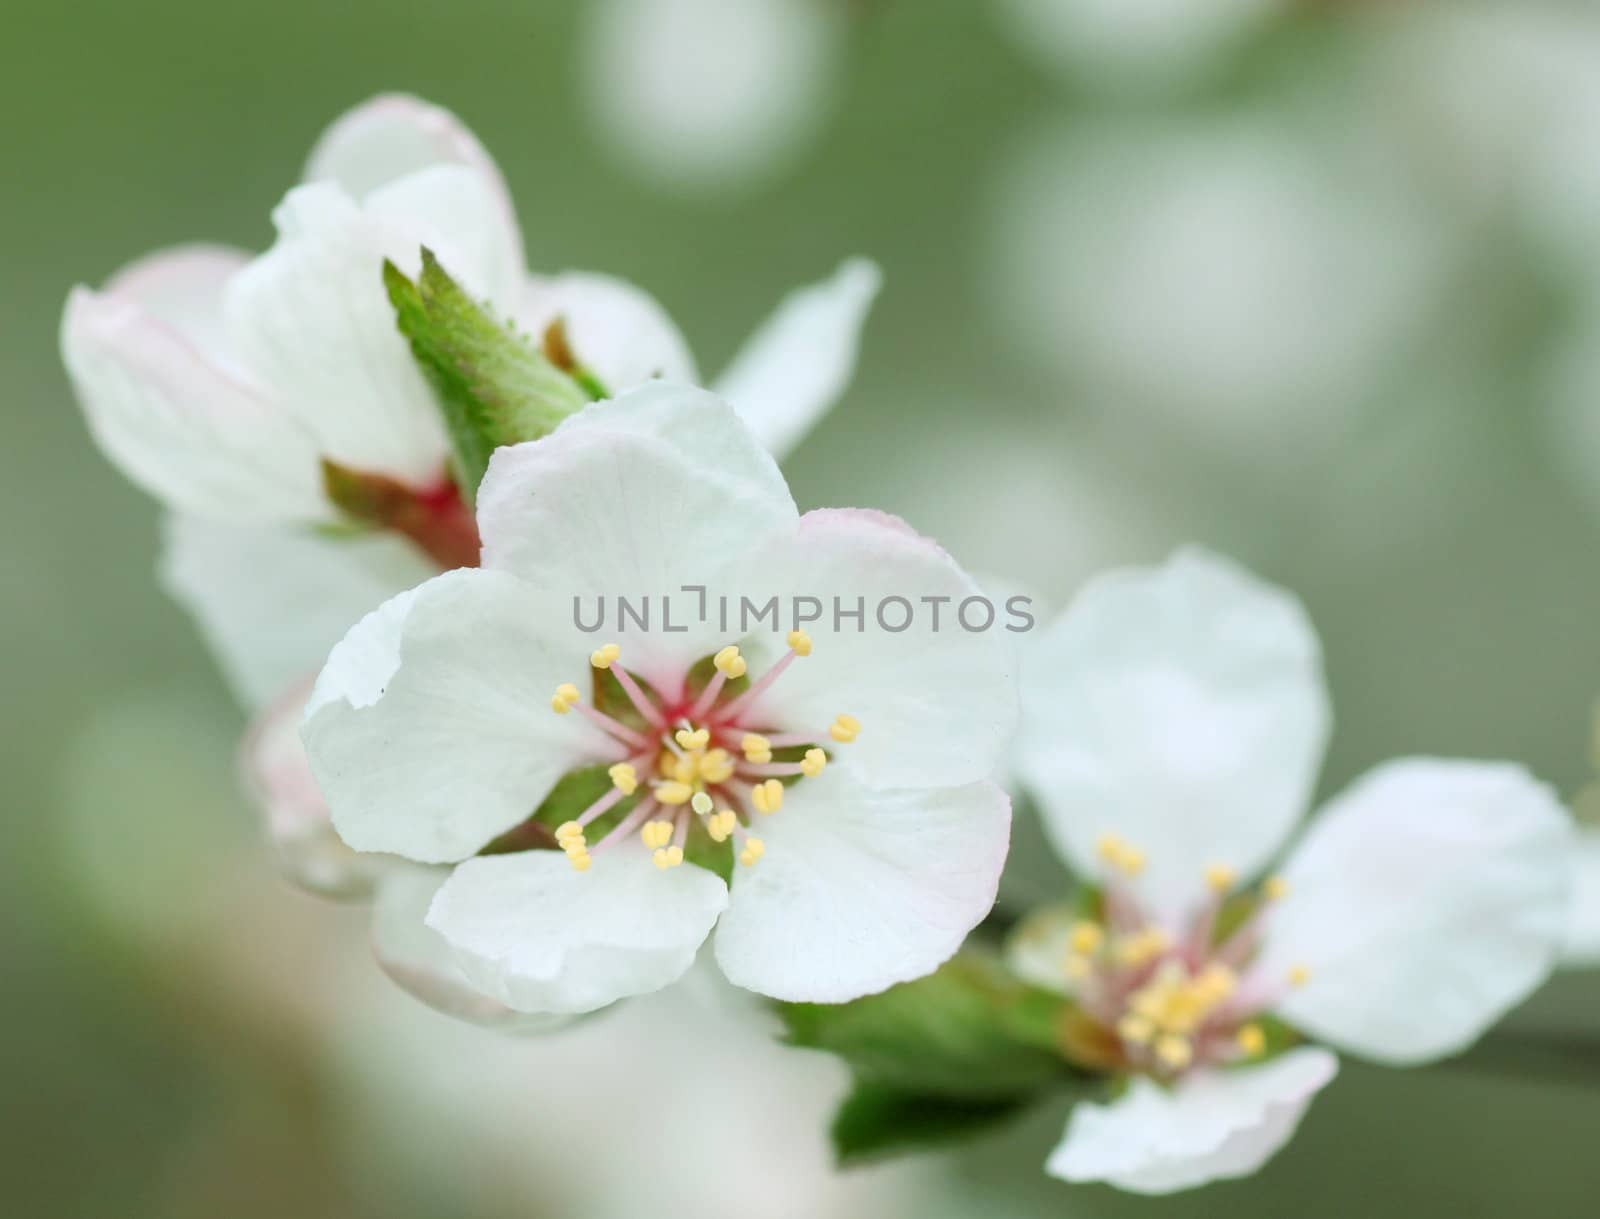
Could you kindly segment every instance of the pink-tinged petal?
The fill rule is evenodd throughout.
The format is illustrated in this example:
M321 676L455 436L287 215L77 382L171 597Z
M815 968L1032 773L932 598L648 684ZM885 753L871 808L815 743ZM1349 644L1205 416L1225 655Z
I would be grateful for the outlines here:
M256 717L240 750L240 768L245 787L262 814L266 833L278 856L281 869L292 881L315 893L342 898L370 896L380 877L397 863L391 857L359 853L347 846L335 833L327 804L310 771L298 729L311 682L309 675Z
M693 866L657 870L646 852L629 848L595 856L591 870L580 874L560 851L534 851L476 858L457 867L433 901L426 924L447 939L465 976L478 989L515 1011L572 1015L596 1010L621 999L662 989L684 975L727 903L727 887L712 872Z
M1167 1089L1142 1076L1132 1080L1124 1094L1108 1105L1081 1103L1074 1109L1064 1138L1045 1164L1047 1173L1070 1182L1101 1181L1135 1193L1164 1194L1254 1173L1291 1138L1313 1096L1336 1076L1336 1056L1319 1048L1299 1048L1257 1066L1231 1070L1200 1070Z
M371 218L332 184L313 184L293 189L273 215L279 234L275 246L230 280L223 306L231 351L272 400L281 417L291 418L316 440L316 453L356 469L389 475L414 485L431 486L442 477L449 448L439 407L397 326L382 280L383 259L403 253L415 259L417 242L402 240L400 231Z
M764 547L741 577L753 602L777 596L781 630L752 636L748 649L755 674L781 652L798 603L803 616L820 608L820 617L803 625L814 641L811 656L796 659L754 704L745 722L768 723L784 732L810 732L869 785L889 787L942 787L989 778L999 767L1017 720L1015 654L1006 634L1003 607L993 605L947 553L894 516L863 510L821 510L805 514L797 531ZM855 741L834 745L826 732L839 714L853 715L862 725Z
M153 256L123 271L102 293L76 287L68 298L60 334L62 355L94 439L107 457L133 481L174 508L231 521L324 520L331 514L322 494L315 446L309 434L286 417L224 357L216 320L220 295L238 266L231 252L189 248Z
M1307 808L1331 723L1317 636L1299 601L1220 556L1188 548L1159 567L1108 572L1088 584L1062 617L1031 640L1022 681L1023 727L1017 750L1018 775L1038 802L1046 828L1064 858L1082 875L1095 878L1103 869L1096 847L1104 835L1115 834L1145 854L1146 864L1136 883L1141 897L1163 915L1176 916L1205 895L1205 869L1220 864L1247 878L1268 863Z
M734 984L786 1001L842 1002L926 975L950 958L992 906L1009 841L1010 801L1001 789L987 783L931 790L889 791L867 789L840 769L831 768L792 787L781 811L758 819L749 828L764 841L765 853L753 866L737 868L729 907L717 931L715 947L718 964Z
M715 384L716 391L733 405L764 446L781 461L840 398L854 373L863 323L882 285L882 271L868 259L847 260L828 280L792 291L746 343Z
M373 98L345 113L324 131L311 153L303 179L308 182L331 180L357 200L407 176L440 165L459 165L478 172L491 189L506 244L518 269L523 265L520 231L509 191L499 168L475 135L450 112L407 94L384 94Z
M574 1020L571 1016L521 1013L475 988L465 975L447 941L425 922L430 905L450 871L395 862L380 883L373 912L372 936L374 951L380 966L391 979L422 1003L444 1014L503 1033L540 1034L566 1027Z
M1295 848L1283 872L1288 895L1270 910L1258 968L1267 976L1284 977L1301 965L1310 979L1290 991L1277 1010L1296 1027L1351 1053L1394 1065L1428 1061L1463 1049L1549 977L1569 929L1574 834L1570 818L1551 790L1517 765L1407 758L1377 768L1332 801Z
M520 327L535 337L542 336L549 325L562 321L567 342L579 363L594 374L609 393L615 396L653 379L693 385L699 382L699 373L684 337L662 306L649 293L623 280L599 273L571 271L553 276L534 276L527 279L515 317Z
M334 824L343 839L356 850L392 852L426 864L469 858L497 836L528 818L563 773L595 762L620 760L620 752L578 715L555 715L549 702L558 685L584 675L573 667L587 658L554 654L542 635L537 606L517 580L500 573L461 568L387 602L363 620L335 647L316 684L301 731L313 773L332 810Z
M388 533L337 538L310 528L273 525L234 525L192 516L172 515L165 522L159 576L164 587L194 618L234 694L245 708L260 709L317 671L353 623L391 597L437 574L436 567L405 539Z

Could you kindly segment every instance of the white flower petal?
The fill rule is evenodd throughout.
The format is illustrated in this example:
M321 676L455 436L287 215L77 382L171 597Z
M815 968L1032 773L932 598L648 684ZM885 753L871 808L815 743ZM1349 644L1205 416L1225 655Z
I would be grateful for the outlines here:
M580 632L573 622L573 599L584 598L584 615L593 617L593 597L605 597L609 623L616 625L616 597L650 598L653 615L648 633L620 633L625 665L652 680L677 681L686 665L730 641L713 612L700 623L697 596L680 592L684 585L716 586L724 569L768 535L793 529L797 512L776 467L726 405L703 391L653 384L589 408L540 441L497 450L479 491L478 512L485 567L515 573L547 598L543 634L570 651L569 662L582 663L601 637ZM663 630L662 596L672 597L674 632Z
M573 657L553 655L541 635L533 603L516 580L501 573L464 569L443 575L386 603L360 622L334 650L317 682L302 730L314 775L327 798L340 836L359 851L387 851L430 864L466 858L532 813L563 772L615 756L602 736L576 715L558 716L549 707L555 687L573 678Z
M805 514L795 535L767 546L744 578L754 600L777 596L784 630L792 620L793 598L810 597L820 602L822 618L806 627L814 639L812 655L795 660L746 718L767 719L783 731L810 731L870 785L896 787L943 786L989 778L1000 765L1016 721L1014 650L1007 641L1003 608L985 600L981 590L937 544L915 532L897 518L865 510L822 510ZM855 716L863 725L855 742L834 747L826 731L840 712ZM781 634L760 637L752 646L752 656L783 649ZM976 628L989 620L992 606L994 619L987 630L964 629L961 614ZM835 613L835 602L847 615L862 607L863 623Z
M459 866L435 897L426 923L449 941L467 978L482 991L515 1010L527 1012L579 1013L597 1010L621 998L653 992L677 980L693 963L697 950L728 903L726 886L712 872L690 865L664 870L653 867L648 854L625 843L622 849L596 857L590 872L578 873L560 851L534 851L472 859Z
M1022 679L1024 714L1017 769L1037 800L1056 847L1081 875L1098 875L1096 843L1112 832L1147 854L1139 891L1159 911L1171 915L1204 892L1205 866L1222 864L1247 877L1269 861L1307 806L1330 725L1317 638L1299 602L1216 555L1188 549L1158 568L1115 571L1093 581L1055 624L1035 640Z
M755 433L760 442L780 460L794 448L817 421L831 409L848 384L856 364L861 328L883 281L879 267L867 259L849 259L828 280L791 292L744 346L716 383L716 392L730 402Z
M1123 1189L1148 1194L1166 1194L1217 1180L1243 1177L1257 1170L1290 1139L1311 1099L1337 1072L1337 1058L1323 1049L1298 1048L1261 1065L1239 1069L1197 1071L1167 1090L1143 1076L1131 1080L1127 1092L1109 1105L1080 1103L1074 1109L1064 1138L1047 1160L1046 1172L1070 1182L1103 1181Z
M1053 905L1032 910L1008 935L1005 942L1005 962L1014 974L1031 985L1058 993L1066 994L1072 991L1065 967L1072 952L1072 932L1083 917L1082 911L1068 905Z
M508 188L495 162L473 133L448 111L406 94L379 95L345 113L325 130L312 151L304 176L305 181L333 181L357 201L404 177L440 165L460 165L476 171L491 189L505 232L503 239L516 269L523 265L520 234Z
M1578 836L1575 854L1575 888L1563 958L1565 964L1585 966L1600 966L1600 831L1588 830Z
M650 294L622 279L598 273L571 271L553 276L531 276L525 283L515 317L519 326L537 340L554 321L561 320L568 344L579 363L594 374L610 394L617 395L653 379L690 384L699 383L699 375L688 345L670 316Z
M334 538L305 527L237 525L174 514L166 519L160 576L165 588L196 620L236 697L247 708L258 709L314 674L350 626L387 599L428 579L437 569L402 537L384 534Z
M1330 803L1294 851L1284 870L1289 895L1270 912L1259 968L1272 975L1302 964L1310 970L1309 982L1288 994L1277 1010L1298 1028L1353 1053L1394 1065L1428 1060L1461 1050L1547 978L1566 933L1570 908L1573 833L1569 817L1550 790L1513 764L1406 758L1375 769Z
M99 293L78 286L68 298L60 332L61 351L94 438L107 457L135 482L173 507L228 520L316 520L328 517L312 435L277 410L228 360L220 331L220 300L225 286L243 263L242 254L210 247L182 247L151 256L123 270Z
M538 1033L553 1031L571 1023L571 1016L518 1012L471 985L444 937L424 922L432 901L449 874L448 870L397 863L381 881L373 911L372 940L378 962L391 979L424 1004L444 1014L503 1032Z
M715 950L721 969L736 985L788 1001L843 1002L930 973L956 952L968 933L991 909L1009 841L1010 805L1002 790L987 782L936 790L888 791L866 789L840 770L830 769L791 788L782 810L750 827L766 844L766 854L753 866L736 870L729 909L716 933Z
M391 475L418 486L430 486L443 479L448 446L438 406L399 331L381 278L384 257L417 257L417 240L402 241L400 231L367 216L336 186L322 182L293 189L273 215L280 235L275 246L229 281L223 308L230 346L257 383L267 388L278 411L296 421L317 440L317 453L357 469Z
M334 829L326 802L311 774L298 730L310 686L309 676L257 716L240 749L240 764L244 785L262 814L266 833L278 855L281 869L291 880L310 891L332 897L364 897L370 894L379 878L398 863L390 857L356 852L342 841Z

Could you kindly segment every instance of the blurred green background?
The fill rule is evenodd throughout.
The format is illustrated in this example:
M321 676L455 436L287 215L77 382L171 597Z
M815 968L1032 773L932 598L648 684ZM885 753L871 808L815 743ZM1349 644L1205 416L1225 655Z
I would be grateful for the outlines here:
M831 1180L819 1132L838 1075L680 997L644 1003L559 1042L509 1043L437 1018L385 984L366 954L364 912L307 898L275 878L232 773L237 714L186 621L153 583L157 511L92 449L58 363L55 332L65 292L154 247L198 238L265 247L270 213L324 123L374 92L402 88L452 108L477 130L511 180L535 268L604 268L654 290L714 371L782 292L864 252L888 273L852 392L788 465L800 503L876 505L903 514L977 570L1024 583L1058 605L1094 570L1198 541L1226 550L1303 595L1323 635L1339 724L1324 787L1400 752L1515 758L1570 793L1589 779L1589 708L1600 687L1600 241L1600 12L1584 4L1257 3L1227 39L1165 23L1052 52L1049 0L785 0L824 24L815 41L740 32L723 51L760 98L799 98L743 160L725 131L696 148L692 106L672 141L614 129L631 62L604 40L625 37L629 5L462 0L446 5L88 3L10 10L0 60L4 134L4 441L0 445L7 806L0 849L1 1210L21 1216L1035 1215L1578 1215L1594 1208L1600 1087L1349 1067L1259 1178L1158 1202L1047 1181L1039 1169L1063 1116L1046 1114L957 1157ZM1566 976L1514 1019L1527 1028L1600 1034L1600 977ZM706 74L665 63L665 100L693 102Z

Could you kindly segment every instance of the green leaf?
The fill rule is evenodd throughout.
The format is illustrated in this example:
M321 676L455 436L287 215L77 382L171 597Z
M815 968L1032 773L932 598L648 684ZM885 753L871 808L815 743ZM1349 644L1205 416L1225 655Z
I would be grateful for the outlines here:
M836 1160L841 1168L863 1166L895 1156L948 1146L984 1134L1021 1113L1028 1106L1027 1098L956 1098L934 1094L921 1094L873 1084L857 1084L838 1109L829 1130Z
M1060 1084L1074 1073L1061 1056L1050 1048L1054 1022L1065 1010L1064 999L1019 982L988 956L969 949L927 977L842 1005L790 1004L779 1007L791 1044L833 1052L847 1063L861 1083L913 1094L972 1100L1025 1097Z
M450 277L429 249L422 250L422 272L414 284L391 263L384 263L384 281L401 331L409 341L414 356L436 391L454 450L455 474L465 500L471 504L494 448L541 438L591 399L575 379L556 366L547 355L509 327L495 320Z

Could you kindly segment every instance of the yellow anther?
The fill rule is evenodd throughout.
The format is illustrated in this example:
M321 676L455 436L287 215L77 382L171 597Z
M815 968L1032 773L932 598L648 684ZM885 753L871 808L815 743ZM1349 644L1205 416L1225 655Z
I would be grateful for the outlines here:
M1205 879L1208 887L1219 896L1225 895L1234 888L1237 878L1235 871L1225 865L1214 864L1206 868Z
M788 646L800 657L804 658L811 654L813 645L811 637L804 630L796 629L790 631L787 636Z
M707 751L700 760L699 769L701 777L708 783L716 784L724 782L733 775L734 765L726 749L716 748Z
M567 858L576 872L588 872L592 866L592 857L586 852L569 852Z
M1070 934L1070 944L1074 952L1086 956L1092 955L1098 951L1104 940L1104 932L1099 924L1086 920L1075 923Z
M584 837L583 827L576 820L569 820L558 827L555 832L556 840L562 844L569 839L575 838L581 841Z
M775 814L782 806L784 795L783 785L776 779L770 779L756 785L752 791L752 801L757 810L764 814Z
M654 790L655 797L662 804L668 806L678 806L687 803L694 793L693 789L688 783L683 781L674 780L657 784Z
M707 729L692 730L684 728L676 731L674 737L680 747L688 751L704 749L708 745L711 735Z
M657 849L652 853L652 861L657 868L663 870L681 865L684 860L684 854L682 848L675 846Z
M712 812L713 808L713 801L710 795L702 791L694 794L691 799L690 804L692 809L695 813L703 816Z
M604 645L599 649L591 653L590 660L592 667L607 671L620 656L621 649L619 645L613 642Z
M647 822L641 829L640 833L641 839L647 848L655 849L664 847L672 838L674 827L672 822L668 820L658 819Z
M1144 869L1145 857L1143 853L1130 845L1114 833L1107 833L1100 836L1097 842L1097 852L1102 859L1116 869L1129 876L1135 876Z
M827 762L827 754L820 748L812 748L807 750L800 763L802 773L809 777L815 777L821 773Z
M725 809L718 812L707 820L706 825L707 831L714 841L720 843L727 840L737 823L737 817L733 811Z
M1237 976L1231 968L1218 962L1213 962L1204 969L1191 985L1191 991L1203 1006L1208 1009L1229 997L1237 986Z
M577 686L571 683L564 683L556 689L551 701L552 710L559 714L567 714L573 706L579 702L581 696Z
M1239 1028L1236 1035L1236 1042L1240 1050L1248 1057L1256 1057L1262 1054L1266 1047L1266 1037L1262 1028L1258 1024L1250 1023Z
M1153 1048L1155 1056L1162 1065L1173 1071L1180 1071L1189 1066L1193 1059L1193 1050L1190 1042L1186 1037L1170 1034L1156 1038Z
M679 757L669 754L663 768L665 773L669 774L677 783L688 785L692 785L696 776L697 766L694 756Z
M737 646L730 644L717 652L713 658L714 667L729 679L736 679L744 676L747 671L747 662L743 659Z
M1298 988L1306 985L1311 977L1311 972L1308 966L1301 964L1296 964L1289 969L1287 979L1290 986Z
M765 854L764 842L759 838L751 836L746 838L744 847L739 856L741 865L751 866Z
M1289 885L1285 878L1280 875L1274 875L1266 879L1262 886L1262 896L1269 901L1280 901L1288 895Z
M637 773L633 765L626 763L617 763L609 768L608 773L614 787L626 795L632 795L637 788L638 780Z
M1084 981L1093 973L1093 963L1088 956L1076 954L1068 955L1064 965L1064 972L1067 978L1072 981Z
M766 737L753 733L747 733L742 738L740 747L749 762L754 763L769 763L772 758L771 744Z
M1155 1024L1149 1018L1136 1014L1130 1013L1122 1016L1117 1022L1116 1029L1118 1036L1126 1042L1138 1045L1147 1044L1155 1034Z
M1133 966L1141 966L1157 958L1170 947L1170 939L1166 932L1157 927L1150 927L1119 941L1116 954L1123 963Z
M841 713L837 717L829 729L829 734L834 741L841 743L848 743L854 741L860 729L860 721L853 716Z

